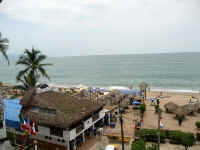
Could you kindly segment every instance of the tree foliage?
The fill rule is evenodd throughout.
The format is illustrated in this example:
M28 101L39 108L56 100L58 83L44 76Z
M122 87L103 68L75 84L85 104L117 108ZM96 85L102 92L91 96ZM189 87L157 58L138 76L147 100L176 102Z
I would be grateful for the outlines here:
M197 121L195 124L197 128L200 128L200 121Z
M131 149L132 150L157 150L157 145L155 144L147 145L141 138L140 140L132 142Z
M23 85L24 86L19 86L16 88L20 88L24 90L27 90L33 87L35 87L41 76L46 78L49 79L50 79L44 67L51 65L53 64L42 63L46 58L46 56L41 54L42 53L38 50L35 50L33 47L31 51L30 51L27 49L25 50L23 55L19 57L18 62L17 60L16 65L21 65L25 68L23 70L19 71L19 72L16 78L17 81L22 83Z
M9 60L7 54L6 54L8 47L9 40L6 38L2 38L1 32L0 34L0 51L7 61L9 64Z
M141 116L142 120L143 119L144 113L146 110L146 105L145 104L141 104L139 105L139 109Z
M131 146L131 150L146 150L145 143L143 140L137 140L139 141L134 141Z

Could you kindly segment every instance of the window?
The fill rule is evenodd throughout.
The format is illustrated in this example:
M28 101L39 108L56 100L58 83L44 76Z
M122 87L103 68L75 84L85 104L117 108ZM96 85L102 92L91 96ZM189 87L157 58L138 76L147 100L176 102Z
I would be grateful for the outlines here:
M59 137L63 137L63 129L56 127L50 127L50 135L59 136Z
M39 125L35 124L35 131L38 132L38 126Z
M0 129L4 128L3 127L3 121L0 121Z

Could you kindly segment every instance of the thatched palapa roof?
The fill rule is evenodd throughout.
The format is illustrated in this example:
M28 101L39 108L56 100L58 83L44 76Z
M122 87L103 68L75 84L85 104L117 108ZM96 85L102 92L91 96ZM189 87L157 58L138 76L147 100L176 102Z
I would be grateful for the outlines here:
M175 113L177 117L185 117L187 114L186 108L185 110L184 107L180 106L181 107L178 107L174 113Z
M22 109L21 114L25 117L29 116L30 118L35 120L39 125L54 126L64 128L70 128L70 127L86 118L91 116L93 113L98 111L103 108L102 104L94 104L88 100L78 98L62 93L51 91L43 92L45 93L36 94L35 90L29 90L31 91L27 92L21 101L22 106L23 105Z
M164 105L164 107L166 111L166 112L171 113L175 112L178 107L178 105L172 102L168 102L168 103Z
M194 114L195 110L195 104L187 104L183 106L183 107L187 113L187 115L191 115Z

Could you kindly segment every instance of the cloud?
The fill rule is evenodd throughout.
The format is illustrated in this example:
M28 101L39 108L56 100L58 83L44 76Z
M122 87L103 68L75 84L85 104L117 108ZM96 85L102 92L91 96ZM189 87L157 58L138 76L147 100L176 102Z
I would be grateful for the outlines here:
M35 0L19 0L15 1L11 0L6 0L0 7L0 14L7 17L10 20L14 20L16 24L20 22L23 27L18 28L23 34L27 35L27 44L34 43L40 47L48 49L48 53L54 53L53 48L59 47L60 51L64 51L64 48L73 49L72 55L84 54L111 53L148 52L153 52L160 49L199 49L200 46L196 39L200 32L200 19L199 0L117 0ZM26 26L28 24L33 24L34 28L27 33L30 25ZM16 47L22 47L21 44L16 44Z

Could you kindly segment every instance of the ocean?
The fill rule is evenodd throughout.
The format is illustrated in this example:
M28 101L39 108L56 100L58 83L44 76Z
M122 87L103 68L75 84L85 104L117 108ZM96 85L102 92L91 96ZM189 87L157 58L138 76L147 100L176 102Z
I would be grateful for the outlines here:
M48 58L46 61L53 64L53 66L46 68L51 80L49 81L42 79L39 81L42 83L46 83L54 85L65 86L73 86L84 85L88 86L111 87L128 87L132 86L135 87L139 85L139 83L144 81L148 83L151 89L166 90L193 91L199 92L200 88L200 53L164 53L160 54L140 54L118 55L111 55L89 56L72 56L66 57ZM17 73L21 67L16 67L14 59L11 60L11 64L8 66L1 58L0 65L0 81L10 84L16 84L15 78Z

